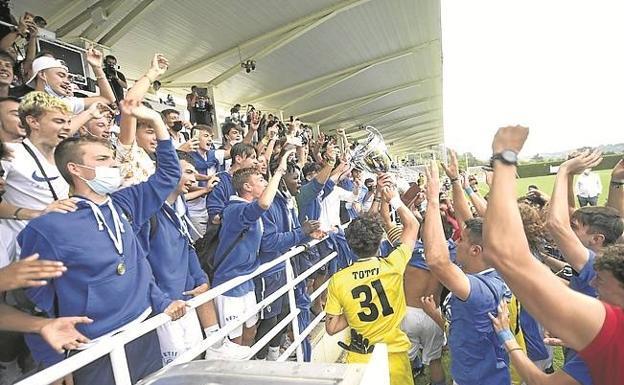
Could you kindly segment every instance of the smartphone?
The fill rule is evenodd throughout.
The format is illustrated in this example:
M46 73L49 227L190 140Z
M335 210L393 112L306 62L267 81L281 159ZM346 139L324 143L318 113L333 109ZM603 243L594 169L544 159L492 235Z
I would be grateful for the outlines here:
M182 130L183 126L183 125L182 121L175 121L173 125L173 129L176 131L178 131Z
M197 139L198 141L200 137L202 132L201 130L195 129L194 131L193 129L192 139Z

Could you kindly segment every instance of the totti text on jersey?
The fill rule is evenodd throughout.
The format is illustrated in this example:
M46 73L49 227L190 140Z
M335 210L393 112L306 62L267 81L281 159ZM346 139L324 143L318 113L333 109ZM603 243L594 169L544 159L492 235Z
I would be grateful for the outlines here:
M378 275L379 273L379 268L377 267L375 268L367 269L359 271L356 271L352 272L353 278L356 279L363 279L372 276Z

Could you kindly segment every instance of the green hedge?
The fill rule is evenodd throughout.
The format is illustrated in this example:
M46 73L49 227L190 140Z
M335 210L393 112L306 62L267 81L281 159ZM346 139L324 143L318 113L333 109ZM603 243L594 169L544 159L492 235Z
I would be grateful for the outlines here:
M550 175L550 166L558 166L564 161L562 160L549 162L518 165L518 173L521 178L530 177L542 176L546 175ZM604 156L603 160L598 166L593 169L597 170L610 169L614 167L621 158L622 160L622 154L612 154Z

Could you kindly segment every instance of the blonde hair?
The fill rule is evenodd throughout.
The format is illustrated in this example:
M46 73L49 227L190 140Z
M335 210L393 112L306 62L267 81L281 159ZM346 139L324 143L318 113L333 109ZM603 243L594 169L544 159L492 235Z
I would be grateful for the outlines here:
M68 115L72 115L72 111L68 103L58 98L41 91L34 91L27 94L20 103L18 111L21 122L26 129L28 134L30 134L30 130L25 117L30 116L37 118L41 117L45 112L60 112Z

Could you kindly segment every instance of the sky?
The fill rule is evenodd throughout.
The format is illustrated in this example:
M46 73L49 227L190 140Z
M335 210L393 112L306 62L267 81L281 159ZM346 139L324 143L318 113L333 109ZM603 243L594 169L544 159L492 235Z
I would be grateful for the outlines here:
M445 137L447 146L463 153L469 151L479 158L486 159L491 155L491 140L498 127L519 124L529 126L530 135L520 156L529 157L537 153L564 151L575 147L624 142L624 1L614 0L442 0L443 98Z

